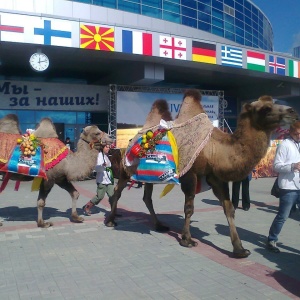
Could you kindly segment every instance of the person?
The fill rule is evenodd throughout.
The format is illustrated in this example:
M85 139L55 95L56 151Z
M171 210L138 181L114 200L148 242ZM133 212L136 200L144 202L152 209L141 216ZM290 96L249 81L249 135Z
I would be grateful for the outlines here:
M273 165L274 171L278 172L278 184L280 189L279 204L278 211L273 221L269 230L269 234L267 239L266 246L267 250L277 253L281 252L277 245L278 237L286 220L288 219L292 208L295 204L300 205L300 183L299 179L300 165L300 121L297 121L290 126L289 136L285 139L277 147Z
M91 214L91 208L96 205L103 199L106 193L110 198L114 192L114 183L113 174L111 168L111 163L108 157L108 153L110 149L111 143L104 141L101 145L97 160L97 163L95 167L96 175L96 181L97 187L95 196L83 206L83 210L85 215L90 216Z
M240 181L237 181L232 183L232 203L235 209L237 209L239 201L240 189L241 184L242 186L242 204L243 210L248 211L250 208L250 202L249 185L250 181L252 178L252 172L255 179L259 178L255 168L247 177Z
M68 148L72 151L73 151L73 148L72 143L70 139L70 137L66 137L65 144L67 147Z

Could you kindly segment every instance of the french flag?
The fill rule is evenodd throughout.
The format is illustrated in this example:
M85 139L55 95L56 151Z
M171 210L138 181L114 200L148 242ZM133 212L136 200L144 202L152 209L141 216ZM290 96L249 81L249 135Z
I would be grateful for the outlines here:
M152 56L152 35L153 34L144 32L136 31L122 30L122 52L125 53L139 54L141 55Z

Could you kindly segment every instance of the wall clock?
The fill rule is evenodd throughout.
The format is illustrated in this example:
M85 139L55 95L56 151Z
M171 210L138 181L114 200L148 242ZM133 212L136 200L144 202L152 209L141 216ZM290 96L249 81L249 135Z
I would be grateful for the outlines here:
M31 66L33 70L41 72L41 71L45 71L49 66L49 59L46 54L37 52L37 53L32 54L29 60L30 66Z

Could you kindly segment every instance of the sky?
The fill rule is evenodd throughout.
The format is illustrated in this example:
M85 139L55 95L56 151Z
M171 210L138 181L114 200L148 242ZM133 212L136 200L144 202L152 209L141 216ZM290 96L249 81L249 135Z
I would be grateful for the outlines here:
M293 54L293 48L300 45L300 0L250 0L262 10L267 17L271 23L273 29L274 39L274 52L279 52L288 53Z

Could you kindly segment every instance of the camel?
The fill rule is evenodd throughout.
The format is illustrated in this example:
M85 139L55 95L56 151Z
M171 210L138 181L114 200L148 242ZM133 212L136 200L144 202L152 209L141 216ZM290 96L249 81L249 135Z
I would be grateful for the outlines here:
M103 132L95 125L86 126L81 133L77 146L77 151L73 152L68 149L63 142L59 140L53 122L48 118L44 118L37 126L34 134L45 146L45 171L47 179L43 178L39 187L39 192L37 202L38 217L37 222L37 227L47 228L54 224L51 222L45 222L43 219L43 210L45 206L47 197L55 183L70 194L72 201L72 207L71 220L74 222L83 222L85 218L78 216L76 206L79 193L71 182L73 181L82 180L88 177L94 169L99 151L100 142L113 142L107 133ZM4 166L12 150L17 145L17 138L21 138L21 132L19 128L19 122L16 115L10 114L0 120L0 169ZM4 176L9 176L10 180L24 181L33 180L33 177L16 173L9 172Z
M194 211L194 201L197 181L204 176L211 187L214 194L220 201L229 226L231 242L233 246L233 257L247 257L251 252L243 247L235 226L235 210L230 200L229 187L229 182L241 180L247 176L264 156L268 148L272 131L281 125L290 124L299 118L291 107L274 104L271 96L261 96L258 100L244 105L238 119L237 130L232 134L226 133L215 127L209 132L207 142L191 162L189 169L182 165L182 173L179 178L181 189L185 196L184 210L185 218L180 245L186 247L197 246L197 242L192 239L190 231L190 221ZM206 113L201 104L201 95L199 91L191 89L185 92L180 110L173 125L187 123L186 130L183 134L180 128L175 131L175 127L171 130L176 139L191 131L200 132L204 131L204 127L193 127L189 120ZM118 202L129 178L136 171L136 166L125 167L124 157L120 164L120 177L113 196L110 200L112 204L111 212L105 222L106 226L111 227L116 226L115 215ZM159 221L154 210L152 199L153 183L145 183L143 200L150 213L156 230L162 232L170 229ZM149 129L158 124L160 119L164 119L167 112L160 109L155 101L142 129L133 140ZM192 152L195 148L191 143L191 139L187 141L184 137L178 144L179 160L179 165L187 153Z

